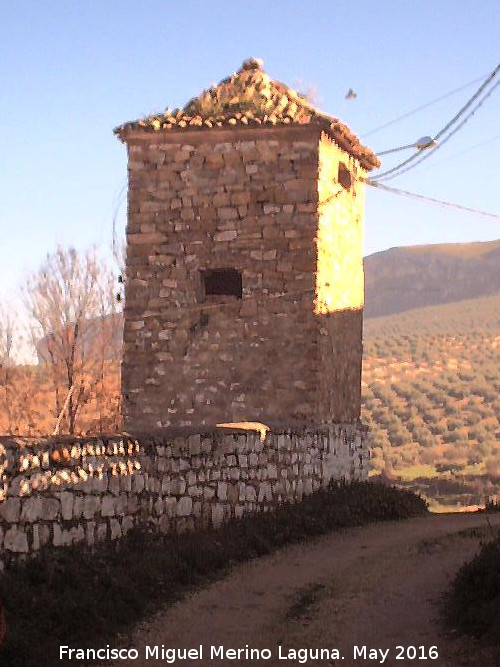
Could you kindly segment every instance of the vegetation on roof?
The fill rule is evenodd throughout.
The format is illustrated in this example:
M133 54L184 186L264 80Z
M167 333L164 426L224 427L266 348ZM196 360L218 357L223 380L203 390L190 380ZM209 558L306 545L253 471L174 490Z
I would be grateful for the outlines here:
M119 126L115 131L122 139L129 129L142 129L151 131L192 129L234 126L267 126L293 124L298 125L316 125L330 133L338 145L358 159L364 168L371 169L381 164L375 154L367 148L361 145L358 138L340 121L317 110L306 98L282 83L272 80L262 69L262 61L252 58L244 62L239 70L191 100L182 108L172 109L168 108L163 112Z

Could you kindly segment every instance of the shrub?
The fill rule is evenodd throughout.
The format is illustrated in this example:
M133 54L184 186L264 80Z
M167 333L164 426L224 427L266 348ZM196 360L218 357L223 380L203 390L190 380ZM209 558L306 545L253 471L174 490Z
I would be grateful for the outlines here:
M471 635L478 639L483 639L488 643L500 646L500 537L483 547L473 560L463 566L456 575L448 595L447 614L448 621L456 627L460 632Z

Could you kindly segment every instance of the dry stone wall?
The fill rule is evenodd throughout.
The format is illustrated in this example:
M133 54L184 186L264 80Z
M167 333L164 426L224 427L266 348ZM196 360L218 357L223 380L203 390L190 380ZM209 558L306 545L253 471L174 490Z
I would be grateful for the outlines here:
M19 554L34 553L46 544L55 547L79 543L91 545L100 540L117 539L138 523L147 523L163 533L200 529L251 512L265 511L287 501L295 502L325 485L332 479L364 479L369 471L366 428L358 424L338 424L314 429L298 428L292 430L274 429L262 440L260 434L253 431L230 431L223 429L133 438L127 435L104 438L54 439L0 438L0 563Z

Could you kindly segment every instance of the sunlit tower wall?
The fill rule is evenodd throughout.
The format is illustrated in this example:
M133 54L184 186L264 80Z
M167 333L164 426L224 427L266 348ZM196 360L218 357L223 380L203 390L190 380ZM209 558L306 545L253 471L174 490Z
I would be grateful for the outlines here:
M363 274L362 261L363 175L379 161L339 120L318 112L308 101L279 82L271 81L258 61L251 59L236 73L188 103L186 107L120 126L115 132L127 144L129 175L124 345L122 380L124 427L131 432L162 427L211 425L222 422L257 421L283 426L301 423L353 422L359 419L362 345Z

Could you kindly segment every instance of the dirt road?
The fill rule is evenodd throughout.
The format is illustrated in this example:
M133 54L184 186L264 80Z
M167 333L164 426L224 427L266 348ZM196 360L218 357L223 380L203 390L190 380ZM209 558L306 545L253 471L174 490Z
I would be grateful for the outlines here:
M416 665L494 665L486 655L481 656L469 645L444 632L438 621L440 597L460 565L475 554L488 533L484 515L435 515L399 523L383 523L330 535L311 543L288 548L274 555L236 567L227 578L193 594L137 628L132 644L139 652L140 659L120 665L166 665L169 661L161 653L162 646L182 650L203 647L202 660L198 656L176 661L176 665L263 665L289 667L302 664L355 666L383 664L387 666ZM210 659L211 646L238 649L269 649L272 657L249 660L242 652L239 659ZM145 659L145 646L158 647L158 658ZM329 649L329 654L313 660L315 649ZM491 520L496 531L500 528L499 516ZM298 649L311 650L305 663L305 653L292 653ZM432 659L431 647L437 647L438 658Z

